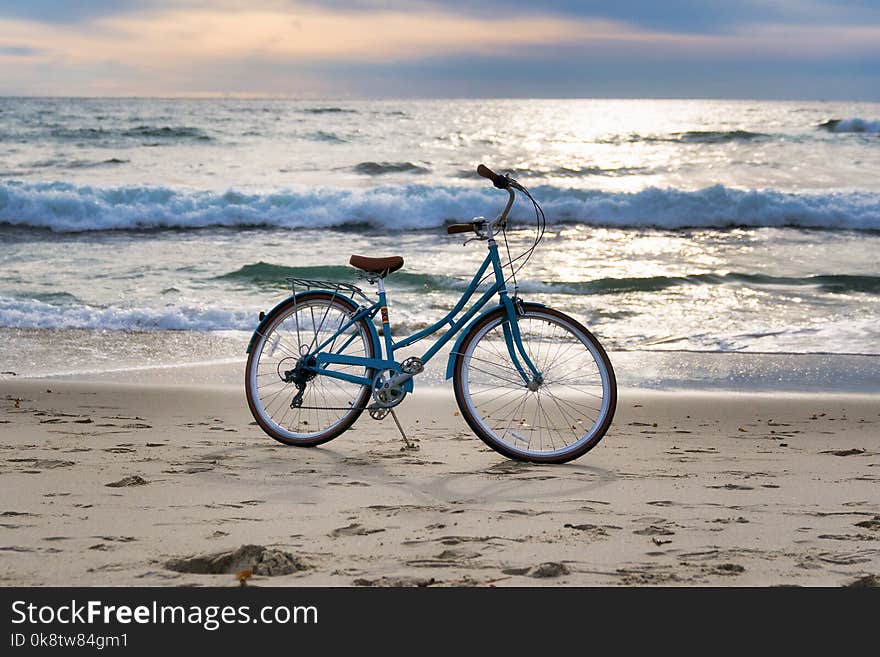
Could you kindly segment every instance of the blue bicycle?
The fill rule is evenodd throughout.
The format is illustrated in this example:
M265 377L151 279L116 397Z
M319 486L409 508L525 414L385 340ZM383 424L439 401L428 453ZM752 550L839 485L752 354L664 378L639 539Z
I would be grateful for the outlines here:
M579 457L596 445L606 433L614 417L617 395L615 375L606 352L592 334L574 318L541 304L522 300L517 293L516 274L525 265L542 238L546 221L539 205L519 182L479 165L477 172L510 195L503 211L495 220L476 219L472 222L447 226L448 234L475 233L471 239L486 241L489 253L455 306L438 322L403 339L394 341L388 315L385 279L404 265L404 258L351 256L350 263L378 288L375 301L354 284L291 278L294 294L263 316L249 343L245 379L247 399L255 420L266 433L284 444L309 447L327 442L349 429L365 409L377 420L391 413L413 391L414 381L426 365L453 337L458 336L448 356L446 379L452 378L460 413L474 433L493 449L510 458L541 463L563 463ZM519 191L535 205L537 233L532 244L515 258L511 257L506 234L507 217ZM395 361L395 352L443 330L439 337L422 356ZM489 286L469 309L463 310L484 282ZM497 240L501 234L508 260L503 265ZM497 293L498 303L480 312ZM377 315L382 327L381 339L376 326Z

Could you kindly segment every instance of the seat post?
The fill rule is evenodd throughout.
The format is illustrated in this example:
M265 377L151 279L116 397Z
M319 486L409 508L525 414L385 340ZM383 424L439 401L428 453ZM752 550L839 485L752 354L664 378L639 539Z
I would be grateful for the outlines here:
M386 291L383 278L381 276L376 279L378 293L385 346L385 355L387 360L393 360L393 348L391 334L391 330L387 305Z

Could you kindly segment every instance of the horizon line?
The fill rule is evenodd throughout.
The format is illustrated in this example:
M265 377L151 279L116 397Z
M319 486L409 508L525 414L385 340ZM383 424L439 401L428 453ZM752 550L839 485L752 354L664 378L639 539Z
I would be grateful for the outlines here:
M663 101L685 100L706 101L775 102L806 102L825 103L840 102L863 103L880 103L880 96L876 99L787 97L709 96L686 96L682 95L670 96L610 96L474 96L470 95L452 96L307 96L229 93L210 93L195 95L158 94L154 95L134 94L102 95L36 94L0 93L0 99L29 99L109 100L230 100L301 101L305 102L330 101L360 102L365 101L442 101L471 100L515 101L530 100L640 100Z

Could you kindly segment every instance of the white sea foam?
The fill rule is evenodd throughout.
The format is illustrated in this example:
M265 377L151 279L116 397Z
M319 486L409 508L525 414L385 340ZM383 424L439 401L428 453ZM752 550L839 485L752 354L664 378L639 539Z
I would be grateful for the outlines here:
M252 330L256 325L256 315L241 311L206 307L125 308L113 307L101 308L84 304L54 305L35 300L0 297L0 327L11 328L139 330L199 330L206 331L235 329L240 330Z
M785 353L811 352L816 353L844 353L874 355L878 355L878 329L876 320L872 318L862 319L850 318L819 322L765 333L733 335L713 340L703 337L703 343L697 348L712 351L727 351Z
M196 191L159 186L91 187L59 182L37 183L8 182L0 184L0 223L65 232L170 228L234 227L338 227L362 223L384 230L418 229L442 226L445 221L466 220L474 215L492 213L503 200L496 191L466 187L410 185L376 187L368 189L305 188L262 193ZM544 186L531 190L545 209L549 223L571 222L595 225L676 228L690 227L779 226L837 229L880 229L880 194L871 192L836 192L816 194L798 194L767 190L737 190L718 185L694 191L652 188L632 193L603 192ZM533 216L528 203L520 203L512 216L516 222L530 222Z

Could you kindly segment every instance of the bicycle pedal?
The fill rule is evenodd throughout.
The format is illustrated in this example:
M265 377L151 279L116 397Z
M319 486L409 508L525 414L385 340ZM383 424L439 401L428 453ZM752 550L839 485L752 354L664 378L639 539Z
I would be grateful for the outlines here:
M368 410L370 417L375 420L383 420L387 416L390 409L382 407L369 407Z

